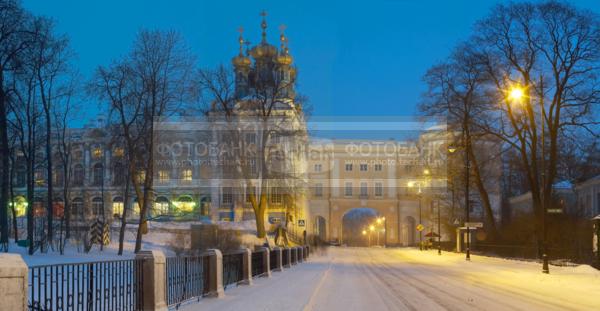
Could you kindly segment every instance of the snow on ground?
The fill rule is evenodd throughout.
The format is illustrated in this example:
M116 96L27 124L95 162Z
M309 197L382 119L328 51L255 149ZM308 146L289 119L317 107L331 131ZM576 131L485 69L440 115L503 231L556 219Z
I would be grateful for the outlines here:
M27 247L21 247L13 243L9 244L9 253L17 253L21 255L26 263L31 266L65 263L74 263L94 261L102 261L126 259L130 259L135 257L134 251L137 225L128 225L125 235L124 248L124 252L122 256L117 255L118 251L118 241L119 231L118 226L113 226L111 235L112 237L111 243L100 250L99 245L94 245L89 254L82 251L83 247L76 245L71 242L65 249L65 254L61 256L58 250L54 251L49 248L47 253L42 253L38 250L32 255L27 255ZM189 233L190 226L196 224L203 224L203 222L164 222L148 221L149 233L143 236L142 250L160 250L164 252L166 256L175 256L175 253L171 246L175 245L179 247L189 248L191 243ZM262 245L263 241L255 237L255 221L245 221L240 223L224 222L215 222L223 229L237 230L241 232L240 238L243 245L247 247L253 248L253 245ZM177 235L178 232L184 235Z
M389 249L347 248L337 247L320 256L312 256L307 262L281 272L274 272L272 278L259 278L250 286L241 286L226 290L226 297L219 299L209 298L186 305L181 310L232 310L275 310L279 311L294 310L367 310L371 311L384 310L600 310L600 272L588 266L570 267L552 267L549 275L541 274L541 264L474 255L470 262L465 261L464 254L446 253L439 257L436 251L421 251L410 248Z

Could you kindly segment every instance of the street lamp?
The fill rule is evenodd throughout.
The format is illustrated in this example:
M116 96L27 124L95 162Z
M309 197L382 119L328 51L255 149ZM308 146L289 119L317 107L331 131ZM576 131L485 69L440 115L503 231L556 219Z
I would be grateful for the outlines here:
M470 199L469 189L470 161L469 156L470 140L470 136L465 129L465 128L468 123L469 122L465 121L465 126L463 126L463 137L465 149L465 167L466 171L465 176L465 214L466 240L466 255L465 259L470 262L470 229L468 225L470 221ZM448 152L452 153L456 152L457 148L451 144L448 148ZM516 91L514 95L517 95Z
M371 242L370 241L371 237L371 233L375 230L375 227L372 225L370 225L369 228L369 247L371 246Z
M419 207L419 225L423 224L422 223L422 200L421 183L417 183L418 187ZM422 232L423 231L419 230L419 248L422 252L423 249L422 242ZM411 181L407 183L409 188L413 188L415 186L415 182Z
M540 109L541 133L541 187L540 195L542 214L543 245L542 247L543 251L542 257L543 263L542 272L548 274L549 272L548 253L547 230L547 213L544 194L545 182L545 113L544 98L542 94L539 101ZM514 102L521 103L526 96L525 91L526 88L519 85L513 85L508 93L508 99ZM543 81L540 75L540 87L543 95Z
M367 235L367 231L366 230L362 230L362 235L365 236Z

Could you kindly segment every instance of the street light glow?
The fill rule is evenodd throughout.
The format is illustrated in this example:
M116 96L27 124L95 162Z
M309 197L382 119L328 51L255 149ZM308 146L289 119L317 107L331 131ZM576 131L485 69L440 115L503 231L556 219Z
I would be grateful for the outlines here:
M516 102L521 101L521 100L524 96L524 92L522 87L518 86L516 86L512 88L509 93L509 99Z
M374 225L370 225L369 229L370 231L374 231L375 229Z

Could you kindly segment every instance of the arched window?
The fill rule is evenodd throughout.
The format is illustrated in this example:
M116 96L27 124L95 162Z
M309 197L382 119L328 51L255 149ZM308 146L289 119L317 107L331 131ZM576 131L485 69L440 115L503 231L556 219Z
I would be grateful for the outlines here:
M104 174L103 169L103 165L100 163L96 163L93 167L93 185L96 186L100 186L103 184Z
M84 179L85 175L83 166L80 164L78 164L74 166L73 173L73 185L76 186L83 186L84 182Z
M153 212L154 216L163 215L168 215L170 211L169 205L169 201L166 197L162 196L158 196L160 197L157 197L154 204L154 208Z
M103 202L102 198L98 197L96 197L92 199L92 212L94 216L102 216L103 214Z
M84 212L83 199L78 197L74 198L71 202L71 213L72 217L77 218L83 218Z
M121 197L115 197L113 198L112 209L112 213L115 218L119 218L122 216L124 205L123 198Z
M54 169L53 180L54 185L59 186L63 186L64 180L63 168L62 166L58 166Z
M26 185L26 177L27 175L25 166L22 165L18 167L16 173L16 187L25 187Z
M126 174L124 165L120 162L116 162L114 165L113 170L113 185L118 186L124 185L125 183L125 174Z
M177 212L184 213L188 212L192 212L196 206L196 203L191 196L187 195L183 195L176 199L178 200L172 203L175 207Z

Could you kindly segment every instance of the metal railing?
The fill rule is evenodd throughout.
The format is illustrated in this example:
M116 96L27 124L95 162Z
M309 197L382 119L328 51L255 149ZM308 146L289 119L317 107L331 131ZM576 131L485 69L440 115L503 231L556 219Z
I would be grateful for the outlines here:
M292 265L296 265L297 263L297 259L298 249L294 247L295 248L291 248L291 263Z
M257 277L261 276L267 272L264 268L264 255L265 251L263 249L262 251L258 251L252 252L252 277Z
M208 275L209 267L209 255L202 256L171 257L166 259L166 287L166 301L168 306L178 309L181 304L192 299L200 299L209 293Z
M278 268L278 254L279 252L274 249L273 248L270 252L270 260L269 262L270 266L270 270L274 270Z
M243 276L243 262L244 252L233 252L229 253L223 254L223 285L226 289L227 286L235 284L235 285L244 279Z
M143 260L130 259L125 260L35 266L29 267L29 285L28 302L29 310L41 311L52 310L140 310L142 305L142 290L138 285L143 283Z
M282 249L282 266L287 267L285 266L290 266L290 257L289 259L290 250L289 248L286 248Z

